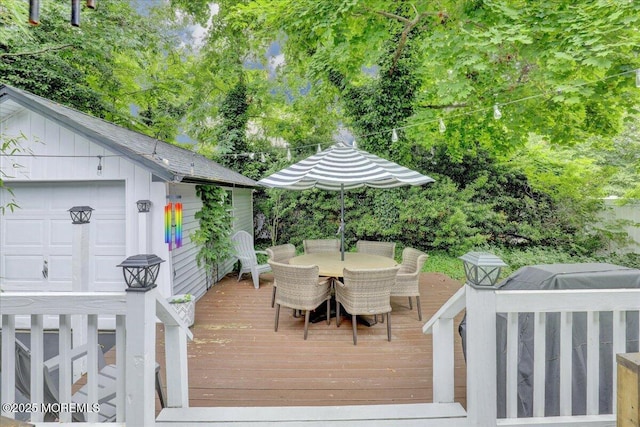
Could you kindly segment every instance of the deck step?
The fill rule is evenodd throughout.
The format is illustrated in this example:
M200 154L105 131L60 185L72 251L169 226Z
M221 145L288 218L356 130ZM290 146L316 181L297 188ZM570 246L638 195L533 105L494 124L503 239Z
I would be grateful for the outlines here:
M466 426L466 410L458 403L426 403L424 404L333 406L266 407L216 407L164 408L156 419L156 426L215 426L233 424L234 427L251 426L280 426L284 424L288 426L300 425L307 426L345 425L354 426L387 426L391 423L395 426Z

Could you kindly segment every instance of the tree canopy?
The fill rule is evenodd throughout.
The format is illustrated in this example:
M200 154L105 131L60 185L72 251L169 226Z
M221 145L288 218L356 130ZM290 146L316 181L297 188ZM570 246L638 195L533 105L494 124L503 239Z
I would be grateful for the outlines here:
M69 2L61 1L41 2L40 25L28 25L28 3L21 0L5 0L0 7L0 76L0 81L19 87L121 125L167 140L175 139L185 113L190 91L189 78L191 60L187 50L181 49L177 33L166 25L160 25L165 17L163 10L151 11L149 16L143 16L127 2L99 2L95 11L84 7L80 15L80 27L74 27L69 23L70 9Z
M594 219L594 201L604 195L637 196L640 192L640 172L636 156L640 68L639 2L599 0L589 2L502 0L423 1L358 0L174 0L156 3L99 1L97 10L82 9L80 28L70 26L68 1L42 2L41 25L28 26L26 1L4 0L0 6L0 80L162 139L176 143L181 135L196 143L198 150L255 179L288 164L283 147L291 147L294 159L311 154L318 144L326 148L341 129L348 129L362 148L438 178L434 186L385 192L355 191L347 200L354 230L359 236L413 240L431 248L459 250L481 243L557 245L580 253L598 249L598 233L583 226ZM277 236L294 241L304 234L326 235L333 226L335 198L320 191L306 194L257 193L257 205Z
M414 113L396 126L410 125L415 143L428 145L438 129L438 118L442 118L453 137L450 144L468 146L480 140L497 149L523 145L531 132L544 136L554 143L572 144L594 134L612 136L621 130L621 118L637 110L638 92L634 85L633 71L639 67L637 56L640 37L635 29L640 20L640 6L635 2L594 1L587 4L568 1L549 2L535 1L448 1L435 3L423 1L356 1L338 0L318 2L311 0L279 1L260 0L237 5L234 17L256 35L255 49L261 49L276 37L282 44L285 57L284 73L305 77L317 91L331 91L331 73L341 73L349 85L359 85L381 76L366 71L378 69L385 60L391 63L386 72L392 73L411 39L416 46L411 69L416 78ZM498 105L503 115L503 121L493 122L493 104ZM391 40L394 45L391 50L387 46Z

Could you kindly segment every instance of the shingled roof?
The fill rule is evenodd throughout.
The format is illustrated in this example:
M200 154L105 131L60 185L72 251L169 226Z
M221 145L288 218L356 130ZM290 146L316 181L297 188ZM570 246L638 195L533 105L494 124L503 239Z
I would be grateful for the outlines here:
M10 101L36 112L114 153L119 154L146 169L162 180L174 182L197 183L207 183L245 187L252 187L256 185L255 181L225 167L203 156L188 150L122 127L28 92L6 85L0 85L0 104Z

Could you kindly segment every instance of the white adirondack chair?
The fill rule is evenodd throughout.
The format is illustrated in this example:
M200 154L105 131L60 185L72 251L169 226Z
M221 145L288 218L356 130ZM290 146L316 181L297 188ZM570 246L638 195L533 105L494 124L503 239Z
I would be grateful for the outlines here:
M256 253L268 255L266 251L256 251L254 248L253 237L248 233L246 231L240 230L232 236L237 258L241 261L241 267L238 276L238 281L240 281L244 273L251 273L254 286L257 290L259 287L259 275L262 273L271 271L271 268L269 264L258 264Z
M100 369L98 375L99 402L100 406L99 422L110 422L115 421L116 415L115 399L116 389L116 365L106 365L104 359L102 351L98 351ZM31 400L30 380L31 376L31 351L18 340L15 341L16 388L27 400ZM58 355L44 362L43 367L44 393L44 403L54 404L59 402L58 390L59 380L57 373L60 361ZM156 362L155 384L161 406L166 407L166 401L159 373L160 366ZM87 404L87 384L73 394L72 401L77 404ZM74 360L87 354L87 346L81 346L72 350L71 359ZM85 421L83 413L73 413L73 420L78 421ZM55 420L59 414L56 413L45 414L45 420Z

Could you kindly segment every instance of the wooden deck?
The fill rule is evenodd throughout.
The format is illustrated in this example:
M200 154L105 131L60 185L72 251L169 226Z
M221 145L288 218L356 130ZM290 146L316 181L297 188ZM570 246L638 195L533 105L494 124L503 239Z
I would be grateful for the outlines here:
M191 328L195 338L188 346L190 407L214 407L367 405L432 402L432 337L422 333L422 325L460 287L460 283L438 273L422 273L421 280L423 323L418 320L416 309L409 311L407 298L392 298L392 341L388 343L385 323L368 327L358 324L358 346L353 345L350 319L343 317L341 326L337 329L334 317L329 326L324 321L310 325L308 339L303 341L304 318L294 318L290 309L281 309L278 333L274 331L275 309L270 306L272 290L272 274L262 274L260 288L256 290L249 279L237 282L237 276L231 274L213 287L196 304L195 325ZM456 333L455 401L466 407L466 371L459 337ZM164 335L159 325L157 352L160 363L164 361Z

